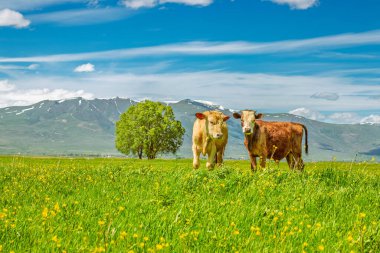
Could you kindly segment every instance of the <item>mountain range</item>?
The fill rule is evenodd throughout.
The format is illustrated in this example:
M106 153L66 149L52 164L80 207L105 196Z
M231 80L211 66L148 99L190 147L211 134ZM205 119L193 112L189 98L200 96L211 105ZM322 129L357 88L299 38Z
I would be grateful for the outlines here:
M117 97L110 99L97 99L89 100L78 98L57 101L51 100L45 100L29 106L14 106L0 109L0 154L48 155L87 156L122 156L115 148L114 142L115 122L119 119L119 115L125 111L132 105L138 103L132 100ZM363 160L373 157L380 158L380 125L340 124L325 123L286 113L275 113L265 114L263 120L272 121L288 121L299 122L307 126L309 134L309 155L305 156L305 160L312 161L337 159L338 160L350 160L354 159ZM174 110L176 119L180 120L186 130L183 145L174 157L192 157L191 142L192 126L195 119L194 113L209 110L221 110L227 115L232 115L232 110L205 102L186 99L178 102L167 102ZM243 144L243 135L241 131L240 122L232 118L228 120L229 134L229 139L225 157L233 159L244 159L248 157ZM173 157L171 154L163 157Z

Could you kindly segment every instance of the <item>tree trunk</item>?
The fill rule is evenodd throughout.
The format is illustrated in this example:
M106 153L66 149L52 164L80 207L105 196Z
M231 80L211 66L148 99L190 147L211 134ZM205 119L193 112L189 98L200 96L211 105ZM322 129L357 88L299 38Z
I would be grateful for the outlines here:
M142 152L143 154L142 149L143 148L139 148L138 153L139 160L140 159L142 159Z

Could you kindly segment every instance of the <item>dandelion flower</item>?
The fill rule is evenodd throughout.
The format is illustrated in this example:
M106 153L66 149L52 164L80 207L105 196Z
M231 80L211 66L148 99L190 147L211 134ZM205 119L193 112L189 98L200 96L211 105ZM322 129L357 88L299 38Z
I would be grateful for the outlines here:
M47 218L48 216L48 208L45 207L42 212L42 216L43 218Z
M59 213L60 209L58 202L54 205L54 209L57 213L58 211Z
M58 242L58 237L56 235L52 237L52 241L57 242Z
M323 245L319 245L318 248L319 251L324 251L324 246Z

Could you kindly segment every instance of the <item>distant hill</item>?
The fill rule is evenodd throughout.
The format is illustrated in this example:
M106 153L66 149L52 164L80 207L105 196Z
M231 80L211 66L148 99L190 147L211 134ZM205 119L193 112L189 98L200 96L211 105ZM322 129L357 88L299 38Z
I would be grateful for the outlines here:
M127 99L118 98L86 100L82 98L76 98L68 100L52 101L47 100L28 106L0 108L0 154L57 155L87 155L116 156L121 155L114 147L114 126L121 113L137 102ZM368 159L373 156L380 157L380 125L345 125L324 123L285 113L279 114L264 114L264 120L273 121L290 121L304 123L309 129L309 155L305 160L330 160L334 157L339 160L351 160L358 154L358 159ZM231 111L222 107L191 100L183 100L176 103L171 103L177 119L181 121L186 130L183 146L176 155L180 157L192 157L191 142L192 126L195 119L194 114L199 111L218 109L228 115L232 115ZM243 144L243 138L239 121L232 118L228 121L229 129L229 142L226 152L226 157L230 158L239 159L247 157Z

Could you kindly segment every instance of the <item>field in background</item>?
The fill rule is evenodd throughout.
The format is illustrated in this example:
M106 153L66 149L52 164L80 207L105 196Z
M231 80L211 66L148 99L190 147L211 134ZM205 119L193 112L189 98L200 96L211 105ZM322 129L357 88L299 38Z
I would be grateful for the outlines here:
M312 252L320 251L331 252L380 252L380 164L368 162L354 164L335 162L307 163L305 173L290 172L284 163L279 168L274 164L264 171L251 174L248 161L227 161L224 167L207 172L203 161L201 169L193 171L190 160L168 160L142 161L127 159L76 159L0 157L0 252L150 252L160 251L171 252Z

